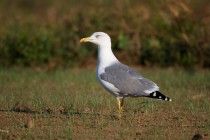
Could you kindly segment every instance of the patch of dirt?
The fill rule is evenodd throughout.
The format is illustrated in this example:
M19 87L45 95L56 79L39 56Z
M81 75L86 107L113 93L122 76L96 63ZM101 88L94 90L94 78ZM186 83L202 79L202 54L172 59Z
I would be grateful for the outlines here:
M50 107L45 109L41 111L32 111L26 112L24 107L18 109L16 105L16 109L8 111L0 111L0 139L65 139L69 138L76 139L101 139L143 139L147 138L152 139L172 139L177 137L177 134L179 134L180 139L187 139L198 138L209 139L210 121L210 115L205 113L196 114L192 114L181 112L160 112L156 111L153 113L146 113L138 112L131 114L128 112L123 112L123 114L119 116L116 112L113 114L107 114L80 112L67 112L64 107L60 107L56 108Z

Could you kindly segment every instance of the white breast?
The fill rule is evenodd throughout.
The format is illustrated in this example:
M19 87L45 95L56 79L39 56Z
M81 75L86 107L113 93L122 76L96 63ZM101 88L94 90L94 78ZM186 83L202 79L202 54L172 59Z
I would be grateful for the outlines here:
M120 90L118 89L112 84L101 79L100 76L103 73L105 73L105 68L113 64L114 63L119 62L115 56L114 55L111 49L111 43L110 43L103 46L98 46L98 65L96 70L96 74L99 81L102 86L113 95L117 97L119 96L119 94Z

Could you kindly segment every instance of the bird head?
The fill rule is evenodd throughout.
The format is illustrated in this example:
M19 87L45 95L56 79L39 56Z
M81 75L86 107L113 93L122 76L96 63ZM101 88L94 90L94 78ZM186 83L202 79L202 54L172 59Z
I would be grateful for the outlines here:
M79 41L82 42L90 42L97 45L101 47L102 46L111 46L111 38L106 33L102 32L97 32L93 33L90 37L83 38Z

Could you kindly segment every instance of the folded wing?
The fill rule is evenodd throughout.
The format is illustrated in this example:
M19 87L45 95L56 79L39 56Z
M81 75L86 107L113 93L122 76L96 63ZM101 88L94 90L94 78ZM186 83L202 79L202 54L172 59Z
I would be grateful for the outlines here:
M102 73L100 76L101 79L112 84L113 85L117 88L119 89L119 94L123 95L124 96L131 96L135 97L140 96L150 96L150 93L159 90L159 87L153 82L148 79L144 78L143 76L138 73L133 69L127 66L120 63L117 63L105 68L105 73Z

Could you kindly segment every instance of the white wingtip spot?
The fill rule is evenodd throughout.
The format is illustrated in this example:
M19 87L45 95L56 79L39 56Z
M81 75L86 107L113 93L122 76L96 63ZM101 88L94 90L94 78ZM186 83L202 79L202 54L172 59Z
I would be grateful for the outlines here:
M159 96L159 100L160 99L163 97Z
M166 101L169 99L166 97L165 100Z
M169 99L169 101L172 101L172 99Z

